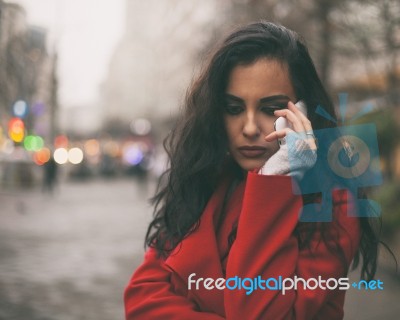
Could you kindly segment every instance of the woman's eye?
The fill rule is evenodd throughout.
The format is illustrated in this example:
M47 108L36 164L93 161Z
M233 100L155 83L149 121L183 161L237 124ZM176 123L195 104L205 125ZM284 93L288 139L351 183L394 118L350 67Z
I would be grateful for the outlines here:
M286 107L284 106L267 106L263 107L260 107L261 111L268 115L273 116L274 116L274 111L283 109Z
M233 105L228 105L225 107L225 111L230 114L232 115L236 115L240 113L241 112L243 108L241 106Z

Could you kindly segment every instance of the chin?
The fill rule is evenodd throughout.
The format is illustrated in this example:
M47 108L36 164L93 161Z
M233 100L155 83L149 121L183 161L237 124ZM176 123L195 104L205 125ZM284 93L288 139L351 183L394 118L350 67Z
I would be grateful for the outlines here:
M262 167L265 163L266 160L262 159L238 159L240 160L236 160L236 161L241 168L246 171L253 171L254 169L258 169Z

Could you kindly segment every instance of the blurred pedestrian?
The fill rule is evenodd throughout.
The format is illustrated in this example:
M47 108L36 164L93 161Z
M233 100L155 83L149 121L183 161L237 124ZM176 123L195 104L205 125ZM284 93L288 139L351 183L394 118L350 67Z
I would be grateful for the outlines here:
M47 192L51 194L54 192L54 189L57 182L57 178L58 166L53 156L51 156L49 160L43 166L43 189L42 187L43 192Z

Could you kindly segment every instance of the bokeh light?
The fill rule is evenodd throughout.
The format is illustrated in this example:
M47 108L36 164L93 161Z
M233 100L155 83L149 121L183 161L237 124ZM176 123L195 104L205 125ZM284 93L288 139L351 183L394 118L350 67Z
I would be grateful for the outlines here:
M120 153L120 149L118 143L114 141L108 141L104 143L103 149L104 153L112 157L117 157Z
M99 154L100 150L100 146L99 142L95 139L91 139L87 141L86 141L84 145L84 149L86 154L89 156L96 156Z
M9 155L13 153L15 148L13 141L9 139L5 139L4 143L2 145L2 152Z
M24 142L24 146L26 150L31 151L38 151L43 148L44 144L43 138L39 136L38 136L29 135L25 137Z
M133 120L130 125L130 128L132 132L138 135L147 135L151 130L151 124L149 121L149 120L143 118L140 118Z
M70 163L74 164L78 164L82 162L83 160L83 152L80 148L74 147L76 148L71 148L68 152L68 159Z
M49 161L51 156L51 151L47 148L43 148L38 151L34 153L33 159L36 164L38 165L42 165Z
M32 105L31 110L32 110L31 112L37 116L43 115L46 109L45 106L43 102L36 102L36 103Z
M137 144L126 144L124 148L123 149L123 158L124 162L130 165L136 165L140 163L142 161L143 157L143 153Z
M8 132L9 136L13 141L18 143L23 141L25 134L25 126L23 121L19 118L11 118L8 124L8 128L9 128Z
M53 154L55 162L59 164L63 164L67 163L68 159L68 153L67 149L63 148L57 148L54 152L54 154Z
M67 148L69 142L67 136L63 135L58 135L54 140L54 147L57 148Z
M22 100L19 100L15 102L13 106L13 113L15 117L23 118L27 115L28 111L28 106L26 102Z

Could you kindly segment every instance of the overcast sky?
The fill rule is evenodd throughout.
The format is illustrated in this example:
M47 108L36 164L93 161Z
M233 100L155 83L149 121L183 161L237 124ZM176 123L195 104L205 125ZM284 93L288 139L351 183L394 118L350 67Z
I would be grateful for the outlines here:
M58 67L60 83L59 95L61 107L70 107L92 105L98 101L99 86L106 74L109 60L117 43L123 34L125 14L124 15L125 0L9 0L8 2L18 3L26 9L28 24L44 27L49 30L49 45L50 51L53 47L59 52L59 67Z

